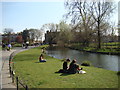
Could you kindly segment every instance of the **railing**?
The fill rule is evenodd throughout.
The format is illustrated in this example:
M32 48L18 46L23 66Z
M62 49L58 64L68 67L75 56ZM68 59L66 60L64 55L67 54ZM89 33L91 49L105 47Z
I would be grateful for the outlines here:
M14 64L12 61L14 54L14 52L10 55L9 60L9 68L10 76L12 79L12 83L14 83L16 81L17 90L19 90L19 85L20 85L26 90L28 90L28 86L23 84L19 79L17 75L15 79L15 77Z
M17 76L16 78L17 90L19 89L19 84L24 88L26 89L24 90L28 90L28 86L23 84L22 82L21 84L21 82L18 78Z

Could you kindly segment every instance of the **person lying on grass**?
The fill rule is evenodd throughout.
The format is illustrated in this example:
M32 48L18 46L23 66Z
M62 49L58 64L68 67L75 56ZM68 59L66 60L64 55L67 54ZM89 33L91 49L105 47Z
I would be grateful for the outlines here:
M46 59L45 61L44 57L42 53L39 58L39 62L46 62Z

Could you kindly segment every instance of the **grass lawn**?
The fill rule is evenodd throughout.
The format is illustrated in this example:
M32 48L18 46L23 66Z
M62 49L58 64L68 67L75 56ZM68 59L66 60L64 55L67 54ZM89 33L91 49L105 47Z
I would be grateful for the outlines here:
M29 88L118 88L118 79L117 72L113 71L111 71L99 68L91 67L86 67L82 66L87 73L85 74L70 74L54 73L57 71L62 68L62 61L45 55L45 59L48 61L44 63L39 63L38 60L38 58L41 53L41 47L37 47L29 50L18 53L13 59L15 72L16 74L14 75L19 76L19 78L25 83L23 84L27 84Z

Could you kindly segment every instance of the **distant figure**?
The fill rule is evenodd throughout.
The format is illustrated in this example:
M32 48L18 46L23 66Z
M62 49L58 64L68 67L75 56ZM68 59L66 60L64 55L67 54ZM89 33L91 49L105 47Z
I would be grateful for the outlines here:
M6 46L3 42L2 47L2 49L5 50Z
M12 47L11 44L8 44L8 51L10 51Z
M45 53L45 48L42 48L42 53Z
M29 45L29 42L26 42L25 45L26 50L27 49Z
M22 46L23 49L25 47L25 43L23 43Z
M77 64L76 65L76 60L73 60L70 64L68 71L68 73L75 74L75 73L79 73L80 69L81 70L83 69L78 67L80 66Z
M28 44L26 42L25 46L26 50L28 48Z
M44 60L44 57L42 53L39 58L39 62L46 62L46 60Z
M27 49L28 48L28 44L27 43L23 43L22 45L22 49L23 48Z

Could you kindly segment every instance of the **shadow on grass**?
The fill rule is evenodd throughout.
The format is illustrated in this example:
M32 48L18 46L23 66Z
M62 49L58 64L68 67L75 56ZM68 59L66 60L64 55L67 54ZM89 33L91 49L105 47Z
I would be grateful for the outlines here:
M37 61L39 62L34 62L37 63L44 63L46 62L41 62Z
M59 76L67 76L72 74L67 73L63 73Z
M71 75L73 74L65 73L61 73L61 74L59 73L61 72L56 72L54 73L59 74L61 75L59 76L66 76Z

